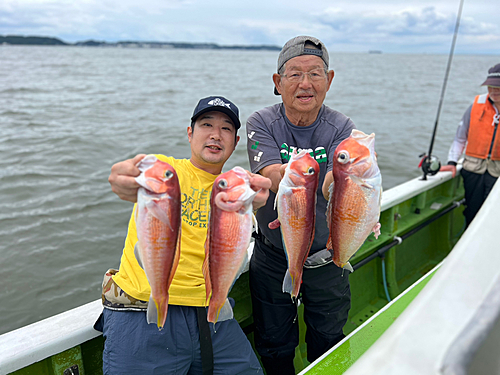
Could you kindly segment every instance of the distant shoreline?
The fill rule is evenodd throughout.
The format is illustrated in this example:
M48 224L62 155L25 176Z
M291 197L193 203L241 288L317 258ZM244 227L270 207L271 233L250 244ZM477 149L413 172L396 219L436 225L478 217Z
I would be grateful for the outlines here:
M265 45L242 45L224 46L213 43L198 43L176 42L157 42L135 41L121 41L113 43L102 41L90 40L73 43L69 43L65 42L60 39L51 37L27 36L10 35L4 36L0 35L0 46L5 45L26 45L49 46L73 46L96 47L123 48L158 48L173 49L177 48L190 49L234 50L257 50L280 51L282 47Z

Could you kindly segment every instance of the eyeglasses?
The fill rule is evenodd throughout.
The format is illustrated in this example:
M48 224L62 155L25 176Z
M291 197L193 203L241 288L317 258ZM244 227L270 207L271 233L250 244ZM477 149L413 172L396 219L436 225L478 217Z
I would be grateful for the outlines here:
M308 72L296 71L291 71L287 74L284 74L280 76L287 78L290 82L302 82L306 74L308 76L309 80L313 81L317 81L324 80L326 77L326 71L323 69L316 69Z

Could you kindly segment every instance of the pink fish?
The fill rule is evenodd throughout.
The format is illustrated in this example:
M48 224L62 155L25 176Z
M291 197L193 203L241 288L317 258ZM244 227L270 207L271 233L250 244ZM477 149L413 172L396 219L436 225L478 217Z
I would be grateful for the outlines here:
M279 186L275 202L278 213L278 219L268 225L272 230L280 226L283 240L284 249L287 257L288 267L283 283L282 292L290 293L293 300L298 296L302 279L303 267L308 255L314 238L316 211L316 197L319 179L319 165L305 149L298 154L294 150Z
M206 255L203 270L206 284L207 302L210 297L207 320L213 323L230 319L234 316L232 309L227 298L230 289L242 271L247 261L247 251L250 241L253 224L255 219L252 210L252 203L256 193L250 188L249 177L246 171L238 166L231 170L218 176L214 182L210 202L210 215L207 239L205 245Z
M136 257L140 265L144 270L151 288L151 293L147 311L147 323L156 323L159 329L163 328L167 315L169 295L168 291L179 261L180 249L181 221L181 198L178 177L173 167L167 163L159 160L153 155L148 155L137 165L142 173L135 180L142 186L138 192L136 215L136 222L138 241L135 250Z
M330 187L330 193L327 214L327 220L330 232L327 248L333 250L333 261L338 267L345 268L353 272L349 260L361 246L372 231L377 239L380 234L380 226L379 222L382 191L382 180L374 148L374 140L375 134L367 135L361 131L353 129L350 137L341 142L335 151L333 163L333 173L334 181Z

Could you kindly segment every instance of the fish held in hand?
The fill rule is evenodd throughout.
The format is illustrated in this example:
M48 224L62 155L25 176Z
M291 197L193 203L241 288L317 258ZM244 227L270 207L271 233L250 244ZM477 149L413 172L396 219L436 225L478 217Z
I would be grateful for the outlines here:
M148 324L155 323L161 331L165 323L167 315L169 295L168 291L175 273L179 261L180 251L181 221L181 196L178 178L174 168L169 164L158 159L153 155L147 155L137 166L142 173L135 179L141 186L138 191L138 195L136 211L136 222L138 241L135 248L135 254L139 264L144 270L151 288L151 293L147 311L147 318Z
M278 219L268 225L272 229L280 227L282 235L284 250L287 258L288 268L284 278L282 289L284 293L290 293L293 300L298 296L302 279L303 267L308 256L313 241L315 229L317 191L319 180L319 166L316 160L304 149L298 153L294 150L278 188L275 203L278 213Z
M337 266L353 272L349 260L358 250L372 231L377 239L380 234L380 226L379 222L382 192L382 180L374 148L375 133L367 135L361 131L353 129L350 137L341 142L334 153L333 170L334 181L329 188L329 199L327 211L327 221L330 233L327 248L333 250L333 261Z
M203 272L205 280L207 302L210 297L207 320L213 323L233 318L233 312L227 297L232 286L246 265L248 257L247 252L255 219L252 210L253 199L257 193L250 188L249 176L245 170L239 167L235 168L218 176L214 182L210 200L210 214L207 238L205 244L205 260L203 266Z

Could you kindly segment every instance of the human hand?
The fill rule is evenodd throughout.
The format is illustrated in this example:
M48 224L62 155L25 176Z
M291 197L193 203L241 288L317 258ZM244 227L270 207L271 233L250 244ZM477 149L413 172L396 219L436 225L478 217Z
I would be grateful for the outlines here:
M452 178L454 178L456 174L456 166L452 165L444 165L442 166L441 166L439 171L442 172L451 172L452 174Z
M262 176L258 174L254 174L248 171L247 172L250 178L249 180L251 189L258 192L253 201L253 209L256 210L261 207L265 205L269 196L269 190L271 187L272 183L270 179Z
M286 169L288 165L288 163L284 163L286 164L282 164L280 167L280 170L279 171L281 175L281 177L282 179L286 171Z
M111 184L111 189L120 199L136 203L137 200L137 192L140 185L136 182L135 177L139 176L140 172L136 165L147 155L145 154L137 154L134 158L119 162L113 165L111 169L111 173L107 180Z

